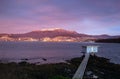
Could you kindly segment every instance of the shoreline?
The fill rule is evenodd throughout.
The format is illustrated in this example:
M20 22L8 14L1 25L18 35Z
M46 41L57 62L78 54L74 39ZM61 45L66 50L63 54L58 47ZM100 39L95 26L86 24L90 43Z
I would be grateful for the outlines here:
M13 63L11 62L15 63L26 62L32 64L36 64L40 65L45 64L50 64L63 63L68 63L65 61L71 60L75 58L79 58L79 56L76 56L77 57L72 57L64 58L66 57L62 58L64 57L60 58L52 57L49 58L43 57L29 58L17 58L19 59L15 58L8 58L0 59L0 63ZM109 62L112 63L116 64L120 64L119 62L116 62L112 60L109 58L98 55L96 55L96 56L104 58L109 59ZM83 55L80 56L81 58L82 56Z
M39 65L35 64L26 62L25 61L18 63L13 62L9 63L0 63L0 69L1 69L0 73L0 77L4 79L8 79L12 78L13 77L15 77L17 79L38 79L37 77L39 77L39 79L55 79L53 77L57 76L61 76L66 77L69 79L71 79L75 72L82 60L84 56L81 57L73 58L69 60L66 60L67 63L57 63L41 64L37 64ZM120 79L120 64L115 64L110 62L110 60L102 57L94 56L90 56L90 57L87 67L86 72L84 78L89 77L89 78L94 75L98 76L99 78L100 79L109 79L113 78L116 79ZM10 74L9 77L10 78L6 78L8 77L8 75L7 74ZM88 74L89 72L93 74ZM6 74L5 75L6 71L8 73ZM27 76L24 75L27 74ZM15 74L16 73L18 74Z

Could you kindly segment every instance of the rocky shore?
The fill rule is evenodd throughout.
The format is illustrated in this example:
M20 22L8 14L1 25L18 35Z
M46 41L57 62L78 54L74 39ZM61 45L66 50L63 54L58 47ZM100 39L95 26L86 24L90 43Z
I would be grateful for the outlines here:
M81 62L84 56L77 58L70 59L72 60L67 60L67 63L63 63L49 64L44 64L40 65L32 64L26 62L14 63L15 62L7 63L0 63L0 79L72 79L72 78L74 74ZM90 57L86 70L84 77L84 79L94 79L92 78L99 79L120 79L120 64L115 64L110 62L109 59L108 59L101 57L94 56L90 56Z

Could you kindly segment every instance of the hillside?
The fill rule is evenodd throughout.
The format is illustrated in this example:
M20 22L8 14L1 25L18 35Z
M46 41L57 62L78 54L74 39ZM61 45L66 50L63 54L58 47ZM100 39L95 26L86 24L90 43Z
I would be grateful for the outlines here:
M96 42L109 43L120 43L120 38L112 38L110 39L100 39L96 40Z
M67 42L65 41L70 42L79 42L90 41L94 41L98 39L101 39L114 38L114 36L104 35L93 35L81 34L74 31L72 31L61 29L45 29L43 30L34 31L30 32L21 34L0 34L0 40L3 41L42 41L47 42L45 41L52 42L65 42L63 41Z
M39 38L48 37L53 38L59 36L66 36L69 37L67 36L72 37L76 37L89 36L85 34L80 34L74 31L72 31L61 29L55 29L53 30L42 30L34 31L23 34L13 34L13 37L28 37Z

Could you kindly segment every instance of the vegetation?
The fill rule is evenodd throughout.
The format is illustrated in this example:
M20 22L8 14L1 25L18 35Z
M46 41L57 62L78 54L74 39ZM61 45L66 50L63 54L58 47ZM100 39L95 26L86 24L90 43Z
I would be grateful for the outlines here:
M74 58L70 60L67 60L68 63L49 64L40 65L32 64L26 62L14 63L15 62L7 63L0 63L0 79L71 79L73 76L76 70L81 62L83 58L83 56L79 58ZM98 75L99 79L120 79L120 64L116 64L112 63L109 62L109 59L104 58L95 56L91 56L87 67L86 72L88 72L88 71L92 71L92 74ZM85 74L84 78L87 79L88 75L86 75L86 73Z
M102 39L96 40L96 42L109 43L120 43L120 38L115 38L113 39Z
M51 79L70 79L70 78L57 75L57 76L52 77Z

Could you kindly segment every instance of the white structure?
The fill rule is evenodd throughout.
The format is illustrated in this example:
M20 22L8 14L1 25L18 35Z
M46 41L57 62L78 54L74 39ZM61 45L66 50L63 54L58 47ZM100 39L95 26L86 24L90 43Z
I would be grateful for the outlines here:
M82 51L85 55L84 59L83 60L75 73L72 79L83 79L84 73L89 59L90 54L94 54L93 55L98 52L98 46L93 45L89 45L87 46L82 46ZM97 78L97 76L94 76L94 78Z
M98 46L93 45L90 45L86 46L82 46L82 52L87 53L97 53L98 51Z

